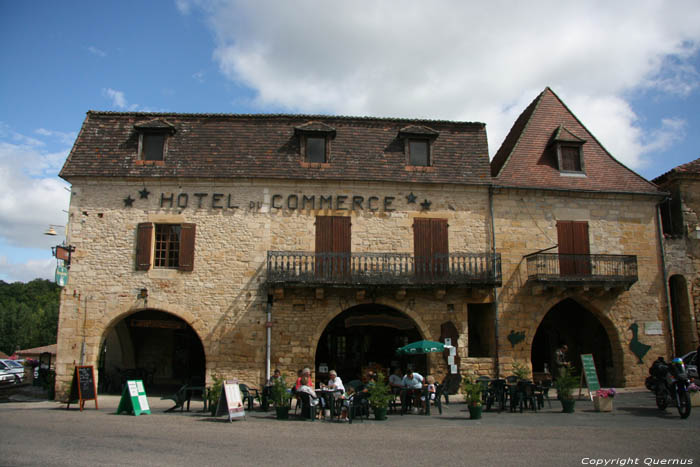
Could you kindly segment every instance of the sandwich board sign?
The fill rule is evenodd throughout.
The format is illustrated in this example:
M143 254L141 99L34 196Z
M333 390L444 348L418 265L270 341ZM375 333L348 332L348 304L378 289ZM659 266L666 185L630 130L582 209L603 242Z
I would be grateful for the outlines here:
M142 380L128 380L126 385L124 388L117 410L117 414L121 414L123 412L137 416L141 414L151 414L145 390Z
M238 379L224 381L215 416L228 415L229 422L233 422L233 418L245 417L245 411L241 395Z
M85 400L95 400L95 407L98 409L96 385L95 384L93 366L76 366L73 375L72 383L66 408L69 409L71 403L78 402L79 404L80 411L83 411Z
M579 398L580 396L584 381L584 378L589 391L589 395L592 401L594 392L601 388L598 378L597 373L592 354L582 354L581 357L582 365L583 369L581 377L581 382L579 390Z

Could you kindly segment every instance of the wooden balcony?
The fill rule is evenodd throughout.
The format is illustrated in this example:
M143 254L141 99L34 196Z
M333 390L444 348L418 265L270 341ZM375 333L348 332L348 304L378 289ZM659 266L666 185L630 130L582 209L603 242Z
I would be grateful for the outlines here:
M407 253L331 253L268 251L267 260L267 284L275 286L316 287L323 286L346 287L395 286L406 288L457 287L492 287L501 285L501 267L499 254L481 253L453 253L426 258L416 257Z
M635 255L610 255L606 254L578 255L547 253L537 253L526 256L528 280L548 285L565 286L623 287L628 288L638 280L637 259Z

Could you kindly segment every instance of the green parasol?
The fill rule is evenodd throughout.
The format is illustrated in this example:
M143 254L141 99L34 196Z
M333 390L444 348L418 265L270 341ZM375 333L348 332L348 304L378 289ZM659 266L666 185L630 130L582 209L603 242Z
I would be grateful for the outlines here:
M442 343L433 341L424 340L411 343L397 349L395 353L402 355L424 354L434 352L443 352L446 346Z

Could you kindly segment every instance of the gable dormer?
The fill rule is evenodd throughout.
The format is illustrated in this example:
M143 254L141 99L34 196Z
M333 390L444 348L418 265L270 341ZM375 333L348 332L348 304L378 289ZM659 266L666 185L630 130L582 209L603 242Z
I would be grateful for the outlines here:
M583 147L587 140L578 137L565 127L563 125L559 125L553 134L550 142L549 147L555 156L557 166L561 175L574 175L585 176L585 167L583 153Z

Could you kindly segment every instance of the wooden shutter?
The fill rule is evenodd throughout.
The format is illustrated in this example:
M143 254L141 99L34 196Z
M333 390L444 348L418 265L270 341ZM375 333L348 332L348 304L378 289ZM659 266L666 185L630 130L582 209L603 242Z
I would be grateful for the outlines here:
M560 275L585 275L590 274L590 253L588 227L587 221L557 221L557 226L559 250Z
M180 237L178 269L182 271L192 271L194 264L195 239L196 229L196 224L181 224Z
M351 233L351 221L350 217L342 216L316 216L316 275L322 277L329 277L345 276L350 273Z
M136 270L149 270L151 266L152 245L153 231L153 223L139 223L137 228L136 251Z
M415 271L418 276L428 276L443 275L447 273L449 264L448 225L446 219L415 218L414 221L414 241Z

